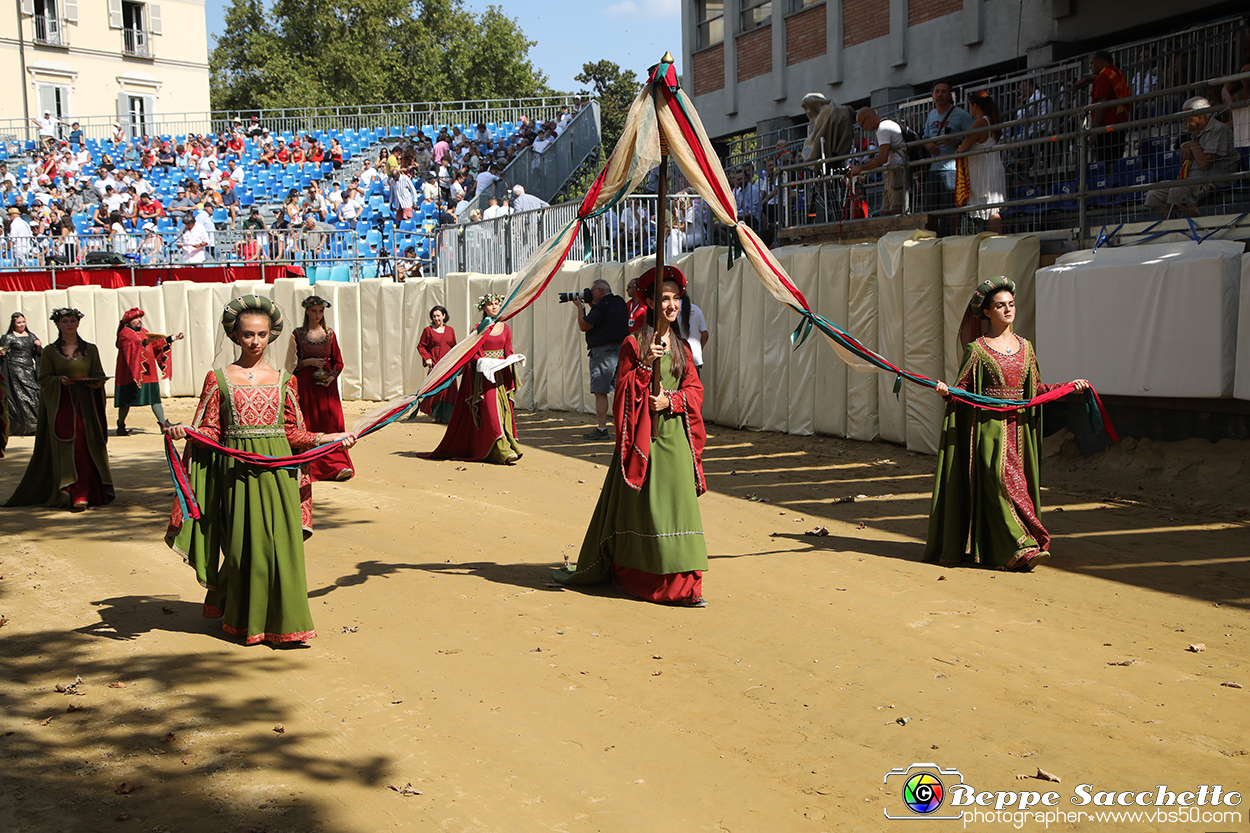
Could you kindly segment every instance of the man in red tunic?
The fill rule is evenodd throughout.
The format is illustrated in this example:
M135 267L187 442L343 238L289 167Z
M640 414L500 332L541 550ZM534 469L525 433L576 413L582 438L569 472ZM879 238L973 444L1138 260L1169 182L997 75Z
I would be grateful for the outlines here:
M159 384L161 378L170 378L169 354L172 342L182 339L185 335L180 333L172 337L152 334L143 327L144 310L133 307L123 315L119 324L116 345L118 350L115 383L115 405L118 409L117 436L127 436L131 433L124 424L131 406L151 406L160 426L164 426L166 421L160 399Z

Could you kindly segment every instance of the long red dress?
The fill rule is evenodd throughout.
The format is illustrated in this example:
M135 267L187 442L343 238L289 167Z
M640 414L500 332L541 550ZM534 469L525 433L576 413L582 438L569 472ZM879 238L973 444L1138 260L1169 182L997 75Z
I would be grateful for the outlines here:
M295 377L297 381L299 405L309 431L316 433L336 433L345 431L345 421L336 382L345 366L334 331L326 327L327 338L320 341L309 341L303 327L295 329L296 364ZM341 448L314 461L309 468L313 481L348 480L355 474L348 450ZM303 359L319 358L324 362L321 368L303 365ZM319 369L328 375L319 380L316 375Z
M437 332L433 326L426 326L418 343L418 352L424 361L430 361L435 364L455 346L457 339L453 328L445 325L442 333ZM457 396L457 383L453 380L452 384L445 390L436 396L423 400L420 406L420 412L433 416L435 421L444 424L449 422L452 414Z
M432 459L448 459L513 464L523 455L517 442L513 402L513 394L517 386L512 366L498 370L494 383L477 369L478 358L502 359L512 355L511 331L507 324L495 324L491 331L478 345L462 372L453 413L443 440L435 450L422 456Z

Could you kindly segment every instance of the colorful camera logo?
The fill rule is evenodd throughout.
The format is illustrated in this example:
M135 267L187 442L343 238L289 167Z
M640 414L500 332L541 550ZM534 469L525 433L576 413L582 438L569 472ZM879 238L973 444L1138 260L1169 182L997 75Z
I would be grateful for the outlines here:
M895 768L885 775L884 781L892 794L900 796L905 812L892 803L885 808L885 817L894 820L920 819L955 820L962 818L959 811L941 812L949 787L963 783L962 774L953 768L943 769L932 763L914 763L905 768Z

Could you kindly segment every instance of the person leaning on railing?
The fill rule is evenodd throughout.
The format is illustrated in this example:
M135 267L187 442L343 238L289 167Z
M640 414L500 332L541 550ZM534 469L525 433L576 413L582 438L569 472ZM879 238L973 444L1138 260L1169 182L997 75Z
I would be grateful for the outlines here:
M884 167L884 190L879 216L899 215L906 212L906 178L907 172L902 130L898 123L881 117L870 107L863 107L857 112L856 121L862 130L875 131L878 153L874 158L864 164L852 166L849 170L850 176L857 176L867 171Z

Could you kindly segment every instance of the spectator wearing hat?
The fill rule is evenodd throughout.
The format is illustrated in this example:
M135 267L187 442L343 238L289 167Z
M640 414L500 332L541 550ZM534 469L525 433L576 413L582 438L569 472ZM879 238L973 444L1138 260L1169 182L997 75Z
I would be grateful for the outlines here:
M189 198L187 190L185 186L179 185L176 190L176 198L172 200L167 209L168 214L177 220L187 215L188 213L193 211L196 205L195 201Z
M9 250L17 265L27 265L29 259L34 251L34 237L31 225L22 214L20 208L16 205L8 207L7 212L9 220L7 235L9 239Z
M188 213L182 217L183 229L177 240L182 256L183 263L190 264L197 264L205 262L210 241L207 231L197 222L194 214Z
M72 144L82 147L84 143L84 134L80 126L79 122L76 121L71 123L71 130L68 137L68 141Z
M1219 187L1226 187L1230 183L1203 182L1212 178L1234 173L1238 170L1239 156L1234 145L1233 129L1227 124L1211 117L1210 103L1206 98L1198 96L1186 100L1182 109L1189 112L1185 125L1193 138L1181 145L1182 166L1189 168L1185 186L1150 190L1147 194L1145 204L1166 220L1174 210L1189 217L1196 217L1202 215L1198 205L1201 199Z
M148 221L142 224L143 235L139 248L139 252L142 263L147 264L159 263L163 258L163 254L165 247L164 241L158 230L156 223L152 221Z

